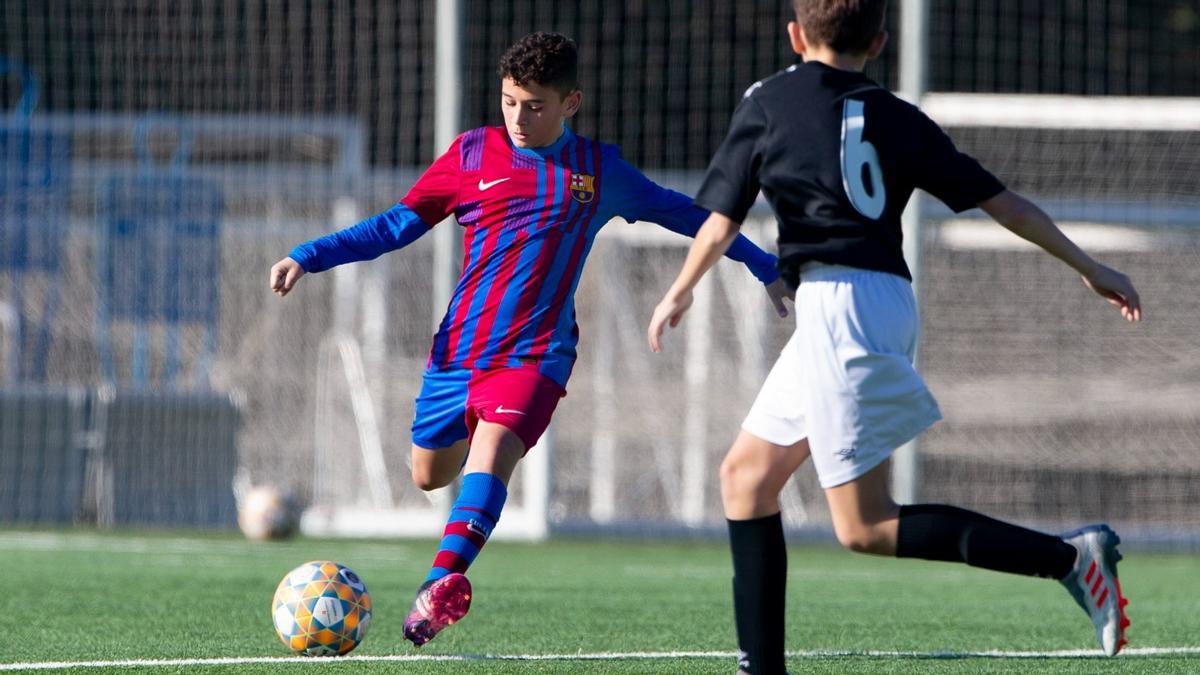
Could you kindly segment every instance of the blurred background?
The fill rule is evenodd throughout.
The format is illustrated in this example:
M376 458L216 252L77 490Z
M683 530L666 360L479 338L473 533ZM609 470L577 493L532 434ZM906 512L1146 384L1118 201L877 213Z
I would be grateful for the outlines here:
M445 306L446 252L458 228L451 220L400 253L308 278L285 300L267 291L267 269L294 245L390 207L459 130L501 122L496 61L507 45L533 29L564 31L579 43L584 104L576 131L623 147L624 156L666 186L693 193L746 87L795 61L783 35L790 2L461 0L5 0L0 12L0 524L234 528L238 499L253 485L275 484L305 509L304 528L313 534L436 534L448 499L415 490L408 479L409 427L435 320ZM950 501L1047 529L1106 519L1137 543L1195 547L1200 541L1200 343L1200 9L1193 0L915 1L890 3L888 48L866 73L921 106L1010 187L1038 201L1085 250L1132 276L1142 295L1147 320L1129 326L1064 266L972 212L955 216L929 197L914 206L905 225L924 318L920 365L947 417L905 454L898 493L921 501ZM718 464L791 326L775 317L750 274L729 261L698 291L696 311L662 355L650 355L643 333L653 306L675 275L689 241L642 222L603 230L577 295L581 358L547 440L531 453L497 535L536 537L571 532L712 534L723 531L716 474ZM797 533L826 533L829 518L810 467L803 468L786 492L786 522ZM773 251L773 218L762 203L745 227L746 234Z

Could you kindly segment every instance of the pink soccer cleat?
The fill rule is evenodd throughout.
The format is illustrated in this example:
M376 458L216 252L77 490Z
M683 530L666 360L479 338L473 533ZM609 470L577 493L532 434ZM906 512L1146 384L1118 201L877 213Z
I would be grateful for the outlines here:
M415 647L419 647L431 640L442 630L460 620L469 610L472 593L470 582L462 573L451 573L435 581L419 590L409 614L404 623L403 629L404 637L412 642Z

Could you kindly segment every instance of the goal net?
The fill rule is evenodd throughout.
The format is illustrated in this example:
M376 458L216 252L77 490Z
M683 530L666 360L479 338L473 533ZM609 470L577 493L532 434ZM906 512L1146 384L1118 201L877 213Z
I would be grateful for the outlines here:
M1140 291L1148 318L1129 325L1065 265L997 225L976 209L957 216L927 196L922 200L923 230L918 274L922 317L920 366L946 417L919 440L918 500L955 503L1038 527L1061 528L1104 519L1143 539L1176 540L1200 533L1199 427L1200 307L1189 289L1200 273L1200 203L1190 181L1200 167L1200 100L934 94L923 105L965 151L979 159L1011 188L1039 203L1071 238L1100 261L1130 274ZM555 474L555 515L587 529L602 523L624 532L664 526L682 530L720 527L716 468L787 332L736 265L727 262L698 294L697 307L663 356L644 353L644 322L661 289L669 285L683 253L646 234L611 238L597 253L601 274L594 276L582 318L592 355L577 372L572 398L583 405L564 406L559 428L577 441L560 449L557 461L572 468ZM826 528L829 515L810 468L804 467L784 493L785 517L794 528ZM767 243L774 223L752 218L747 231Z
M435 257L430 236L382 259L307 278L284 300L267 292L267 269L296 244L390 207L435 156L435 58L439 41L435 0L80 2L5 1L0 10L0 522L233 526L231 491L262 482L282 486L307 507L306 528L313 533L435 536L453 491L424 494L409 480L409 430L432 333ZM924 108L1006 184L1041 203L1086 250L1132 276L1142 293L1148 320L1127 326L1065 267L972 212L957 217L925 199L919 288L924 324L920 365L947 415L920 443L918 495L1052 528L1104 517L1141 536L1180 541L1200 531L1197 309L1192 285L1200 271L1200 200L1196 197L1200 22L1192 5L1174 0L1025 3L929 1L929 89ZM496 536L536 537L555 532L714 534L723 528L716 468L792 326L775 315L746 269L724 260L697 291L697 305L660 356L649 353L644 332L650 313L683 261L689 240L644 223L616 222L601 233L579 287L580 357L548 438L523 464ZM500 123L495 62L507 44L531 30L560 30L578 39L585 105L572 124L578 132L622 146L625 157L663 184L693 194L745 87L795 60L780 31L789 3L774 0L659 2L464 1L462 127ZM828 529L824 497L807 465L783 494L785 518L793 529ZM887 16L893 41L867 74L895 90L900 1ZM743 229L756 243L772 249L775 221L760 204Z
M1200 203L1190 179L1200 167L1200 99L1149 99L1114 97L943 95L928 96L924 108L967 151L993 170L1012 189L1037 201L1073 240L1100 261L1128 273L1141 293L1147 319L1132 325L1085 287L1070 269L974 212L955 217L930 205L922 255L922 370L942 403L946 419L925 436L921 454L923 498L964 504L1006 517L1059 526L1102 518L1152 536L1200 531L1200 493L1193 489L1200 474L1200 406L1200 350L1194 337L1200 326L1200 305L1189 289L1200 273Z

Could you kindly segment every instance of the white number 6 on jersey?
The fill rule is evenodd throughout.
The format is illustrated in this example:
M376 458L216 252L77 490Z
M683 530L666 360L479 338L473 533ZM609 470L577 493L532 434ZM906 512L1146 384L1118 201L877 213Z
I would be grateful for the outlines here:
M868 218L876 219L884 212L886 195L878 154L875 147L869 142L863 140L863 133L865 125L864 102L847 98L844 105L841 139L841 169L844 189L855 209ZM870 190L863 181L863 166L866 166L870 176Z

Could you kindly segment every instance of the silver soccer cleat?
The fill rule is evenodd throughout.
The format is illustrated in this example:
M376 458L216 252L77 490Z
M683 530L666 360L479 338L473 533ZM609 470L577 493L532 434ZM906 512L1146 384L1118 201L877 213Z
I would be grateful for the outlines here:
M1074 570L1060 581L1076 601L1088 614L1092 621L1102 648L1106 655L1114 657L1126 643L1125 631L1131 623L1124 613L1128 600L1122 595L1117 573L1117 563L1122 557L1117 548L1121 538L1106 524L1089 526L1061 535L1064 541L1073 545L1079 553Z

